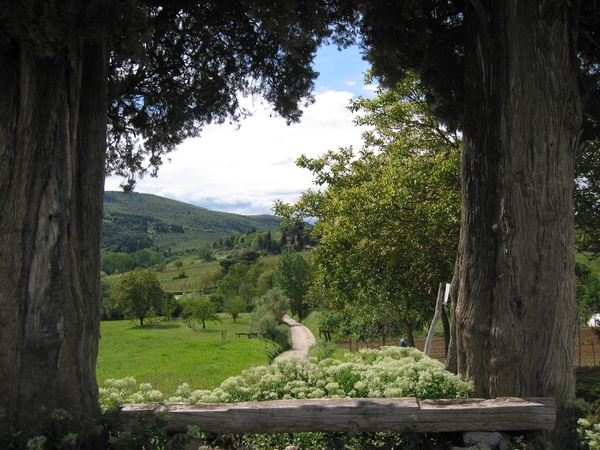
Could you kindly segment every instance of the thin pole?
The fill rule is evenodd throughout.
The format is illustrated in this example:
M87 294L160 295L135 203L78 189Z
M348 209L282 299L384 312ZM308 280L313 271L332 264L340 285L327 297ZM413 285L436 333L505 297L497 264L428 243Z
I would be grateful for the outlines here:
M429 330L426 342L424 348L424 353L429 356L430 351L434 335L436 325L439 320L441 316L442 310L442 304L444 297L444 292L446 287L446 283L440 283L439 286L434 317Z
M582 367L581 348L581 329L579 326L578 330L579 342L579 367Z

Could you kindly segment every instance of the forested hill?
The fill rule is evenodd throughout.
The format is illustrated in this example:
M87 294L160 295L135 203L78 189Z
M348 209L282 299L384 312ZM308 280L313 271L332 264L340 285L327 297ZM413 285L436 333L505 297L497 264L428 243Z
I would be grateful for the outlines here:
M141 248L185 245L185 241L196 241L191 245L196 245L198 241L213 242L224 236L236 233L243 233L253 230L274 230L280 225L280 219L270 215L245 216L236 214L212 211L196 206L150 194L134 193L127 194L115 191L107 191L104 195L103 236L103 248L115 251L135 251Z
M122 213L127 214L151 217L161 222L225 233L245 232L254 229L260 230L275 229L280 225L281 220L271 215L247 216L229 213L212 211L204 208L150 194L136 193L127 194L119 191L109 191L104 193L104 216Z

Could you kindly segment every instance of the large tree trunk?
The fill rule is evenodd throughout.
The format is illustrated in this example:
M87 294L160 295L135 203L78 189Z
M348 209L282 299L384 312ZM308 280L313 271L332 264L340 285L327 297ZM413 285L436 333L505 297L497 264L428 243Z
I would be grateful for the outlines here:
M51 57L40 57L29 45L13 43L8 50L0 54L0 82L3 92L0 96L0 247L0 408L6 411L10 429L23 431L25 436L37 433L52 409L61 408L70 413L80 435L84 435L101 420L95 371L99 337L100 297L100 256L107 104L107 55L102 47L74 42Z
M404 324L405 332L406 337L408 346L413 347L415 347L414 336L412 331L412 327L411 323L407 320L404 320Z
M574 398L574 341L577 324L574 277L574 225L573 221L574 153L580 128L581 110L577 80L578 67L574 52L573 13L567 3L526 0L506 2L472 0L465 14L466 37L465 41L466 91L462 166L463 188L462 226L453 290L451 344L448 367L475 384L474 396L488 398L499 396L555 397L560 415L565 401ZM556 432L561 433L559 420Z

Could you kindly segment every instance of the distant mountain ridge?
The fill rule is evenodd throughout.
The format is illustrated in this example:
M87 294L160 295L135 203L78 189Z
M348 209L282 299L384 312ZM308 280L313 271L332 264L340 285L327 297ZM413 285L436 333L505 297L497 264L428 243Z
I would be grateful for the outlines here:
M107 191L104 195L103 236L103 248L115 251L126 251L130 252L149 247L162 248L166 246L198 245L202 242L209 243L231 234L244 233L254 230L272 230L279 227L281 220L271 215L262 215L250 216L213 211L200 207L150 194ZM176 235L176 239L168 237Z
M262 230L275 229L280 225L281 220L271 215L261 215L251 216L213 211L197 206L151 194L139 193L127 193L116 191L107 191L104 195L104 213L116 212L153 217L163 222L196 228L202 228L213 231L227 233L246 232L252 229Z

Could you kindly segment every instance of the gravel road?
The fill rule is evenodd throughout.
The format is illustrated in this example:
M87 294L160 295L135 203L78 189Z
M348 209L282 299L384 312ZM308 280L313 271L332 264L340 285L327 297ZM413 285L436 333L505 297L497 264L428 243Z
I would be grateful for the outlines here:
M310 347L316 343L316 339L310 330L305 326L286 315L285 315L283 319L290 327L292 339L292 348L282 353L275 358L275 360L283 358L297 357L306 360L308 357L308 351Z

